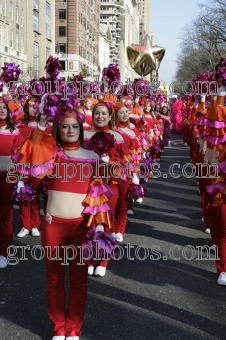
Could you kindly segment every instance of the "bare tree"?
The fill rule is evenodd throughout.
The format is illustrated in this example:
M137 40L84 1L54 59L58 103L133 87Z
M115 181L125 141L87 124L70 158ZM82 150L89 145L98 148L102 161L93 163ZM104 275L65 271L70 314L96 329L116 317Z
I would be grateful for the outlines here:
M222 57L226 57L226 8L225 0L209 0L204 4L199 4L200 12L197 17L193 20L191 24L185 26L182 30L181 37L181 50L177 57L178 64L175 78L181 82L188 81L190 80L199 73L214 71L216 65Z

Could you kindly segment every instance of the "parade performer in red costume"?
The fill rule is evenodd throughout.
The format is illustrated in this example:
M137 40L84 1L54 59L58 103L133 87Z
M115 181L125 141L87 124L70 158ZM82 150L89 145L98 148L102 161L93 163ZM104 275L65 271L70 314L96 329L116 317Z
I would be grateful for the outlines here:
M125 166L125 162L129 162L132 158L129 158L129 150L125 143L123 138L118 132L114 131L114 117L112 109L113 107L111 103L101 101L93 107L93 129L85 131L84 138L86 145L89 141L97 132L103 131L113 135L115 139L114 147L110 151L108 155L103 155L102 160L104 161L112 167L115 163L114 172L110 171L108 182L110 187L114 194L110 199L110 205L115 215L115 223L119 225L125 225L127 218L127 208L125 211L125 197L127 185L122 179ZM101 261L100 265L95 268L93 266L89 266L88 273L90 275L104 276L106 272L106 268L108 261ZM123 242L123 237L122 233L117 233L115 236L118 242Z
M39 227L41 222L40 211L40 193L42 181L40 178L36 178L32 176L30 176L23 181L32 184L32 190L36 191L35 197L29 205L21 204L19 205L20 209L20 215L22 223L22 227L21 231L16 235L21 238L31 233L31 235L36 237L40 236ZM37 108L34 107L37 106L36 98L30 98L25 102L24 109L24 114L25 114L24 118L25 126L20 129L21 135L26 139L32 134L37 127L38 122L41 116L36 114ZM51 132L52 126L50 122L46 128L45 133L47 134ZM46 197L44 196L45 206L46 204Z
M89 97L87 97L84 101L83 106L83 110L85 117L85 121L83 125L83 129L86 130L87 130L91 129L92 125L92 110L91 110L93 103L92 104L92 99Z
M81 263L82 247L89 227L93 226L96 233L111 230L109 213L110 209L107 203L108 200L104 192L102 179L96 176L96 167L99 156L93 152L83 148L83 128L84 116L74 111L59 112L61 113L53 127L52 133L55 138L45 133L46 125L46 116L42 115L37 128L28 140L18 149L17 156L19 163L40 164L44 165L33 168L34 175L46 178L48 185L48 201L42 229L42 244L45 250L45 259L47 271L47 292L48 314L53 326L53 335L52 340L78 340L81 333L87 294L87 264ZM65 264L69 264L70 278L70 285L68 306L65 312L65 289L64 285L65 269ZM26 173L31 169L25 167ZM43 105L41 102L41 111Z
M6 98L1 96L0 99L0 215L1 219L0 226L0 268L5 268L7 265L7 248L11 245L13 238L13 203L11 200L11 193L15 179L7 176L12 164L11 160L12 150L14 145L20 134L17 128L11 123L10 118L10 112L7 104L6 103Z
M140 142L134 130L130 129L129 116L129 110L126 103L118 103L115 109L115 130L122 135L123 138L129 149L131 158L133 163L131 166L131 172L134 175L132 179L125 177L123 182L127 181L124 185L125 189L125 193L127 191L130 185L133 181L133 184L139 185L139 180L135 172L139 173L139 169L138 165L142 159L143 150L142 150ZM124 209L127 209L127 215L133 215L133 210L132 205L133 199L126 196L121 199L125 200ZM115 228L115 232L124 235L125 230L126 226L126 221L124 220L122 225L116 221ZM122 207L123 209L123 204ZM127 190L126 189L127 186Z

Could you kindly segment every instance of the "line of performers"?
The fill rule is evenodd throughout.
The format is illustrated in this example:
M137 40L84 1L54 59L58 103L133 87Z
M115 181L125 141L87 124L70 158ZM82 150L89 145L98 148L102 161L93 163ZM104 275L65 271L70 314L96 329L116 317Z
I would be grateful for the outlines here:
M226 174L226 86L219 86L216 95L197 95L189 96L176 100L172 107L174 123L173 123L176 130L183 133L183 141L190 149L190 155L191 163L195 166L197 182L201 198L202 214L202 219L204 222L206 233L210 233L212 242L211 248L215 250L218 258L216 261L216 269L218 275L217 284L226 286L226 181L225 183Z
M41 102L34 97L28 97L24 103L11 100L4 94L0 97L0 210L1 217L0 232L0 268L7 268L7 250L13 242L13 200L18 202L22 227L17 236L21 238L29 234L35 237L40 235L40 193L43 192L44 202L44 216L41 235L42 246L49 251L45 253L45 262L47 270L47 304L48 314L53 326L52 340L78 340L81 334L87 293L87 275L105 276L108 259L101 259L97 262L90 260L84 265L78 265L81 258L81 246L93 235L98 238L108 235L111 244L123 241L128 215L133 214L133 201L142 202L146 191L146 184L151 174L151 164L160 160L162 150L169 140L171 127L169 111L166 101L158 103L158 96L152 101L141 96L137 97L122 96L120 100L107 92L102 98L96 99L89 95L84 101L75 100L73 105L67 100L58 101L56 114L51 118L46 113L49 97L48 93L42 96ZM70 280L69 300L65 311L65 296L64 283L65 267L55 256L65 260L65 256L69 256ZM68 253L64 252L64 247L69 247ZM80 181L81 172L84 180ZM65 181L65 170L68 174ZM73 247L77 250L75 255ZM106 173L106 169L111 171Z

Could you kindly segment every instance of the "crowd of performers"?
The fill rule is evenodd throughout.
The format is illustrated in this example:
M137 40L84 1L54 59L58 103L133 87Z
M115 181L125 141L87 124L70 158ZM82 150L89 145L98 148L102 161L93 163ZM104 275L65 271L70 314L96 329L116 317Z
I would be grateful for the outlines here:
M112 255L112 251L117 243L123 241L128 216L133 214L133 201L142 202L146 192L146 184L151 175L152 164L159 161L164 147L169 142L171 125L168 107L165 96L157 91L153 93L146 91L145 79L141 81L139 96L133 87L129 92L127 86L121 95L111 93L108 88L118 72L118 65L109 65L103 72L103 79L108 85L100 96L88 93L81 101L77 93L72 93L70 86L65 90L72 95L65 99L58 89L55 94L47 93L40 95L41 81L51 84L53 93L56 82L62 83L59 74L60 65L56 58L49 57L46 67L47 77L31 81L32 86L27 89L27 93L19 87L16 100L9 92L14 81L18 80L21 70L13 63L5 63L0 79L3 92L0 98L0 210L1 217L0 232L0 269L7 267L7 250L13 240L13 204L18 203L22 227L17 236L21 238L30 234L35 237L40 236L40 192L44 195L44 216L41 231L41 243L45 250L45 261L47 272L47 304L48 314L53 326L52 340L78 340L81 334L87 293L87 275L105 276L108 260ZM68 260L70 275L70 286L68 304L65 312L65 292L64 288L65 264ZM84 77L80 74L72 79L79 87ZM79 265L81 258L81 251L86 260L84 265ZM98 239L100 247L95 247Z
M202 216L204 223L206 233L210 233L212 242L212 249L215 250L218 258L216 261L216 268L218 276L217 283L224 286L226 285L226 181L225 183L226 175L226 59L222 59L216 67L214 72L201 74L197 75L193 80L193 84L195 84L196 91L193 95L175 99L172 105L172 112L173 126L176 131L183 133L183 141L190 149L190 156L191 162L195 167L197 182L201 198ZM201 95L196 93L203 93Z

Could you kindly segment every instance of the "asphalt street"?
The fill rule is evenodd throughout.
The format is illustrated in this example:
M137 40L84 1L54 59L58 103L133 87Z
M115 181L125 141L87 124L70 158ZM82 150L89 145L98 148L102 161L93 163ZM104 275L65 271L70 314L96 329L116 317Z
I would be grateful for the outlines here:
M188 148L183 145L181 135L174 133L171 139L171 147L165 148L160 163L160 177L151 179L148 183L148 193L143 203L134 203L134 215L129 220L124 240L115 260L111 260L105 278L88 277L88 298L82 336L80 340L141 340L209 340L226 339L226 287L218 286L214 259L216 254L201 246L211 246L210 236L204 233L204 225L202 221L200 199L195 177L187 178L191 173L190 165L184 166L190 161ZM44 260L35 260L28 249L26 253L27 260L23 260L22 250L18 249L7 268L0 270L0 340L18 339L29 340L51 340L51 325L46 314L46 282ZM40 243L40 237L27 236L22 239L14 237L13 244L17 246L29 245L31 249ZM17 207L15 205L15 236L19 231L21 226ZM169 174L169 168L174 162L174 174ZM68 272L65 280L68 282ZM18 259L18 263L13 265Z

